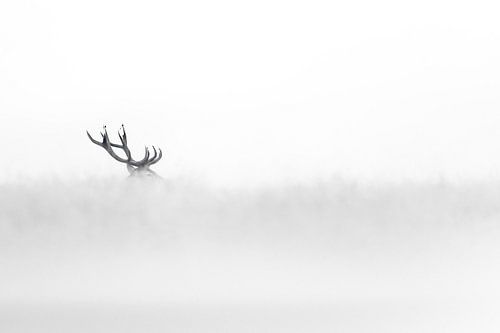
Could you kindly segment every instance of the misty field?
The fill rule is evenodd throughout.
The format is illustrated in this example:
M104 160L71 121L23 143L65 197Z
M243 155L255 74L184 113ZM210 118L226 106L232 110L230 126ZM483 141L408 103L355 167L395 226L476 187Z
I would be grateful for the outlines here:
M252 189L222 190L178 179L160 183L125 180L93 179L85 181L52 181L19 182L0 185L0 332L387 332L445 332L498 331L500 321L497 316L500 274L500 183L411 183L362 185L344 180Z

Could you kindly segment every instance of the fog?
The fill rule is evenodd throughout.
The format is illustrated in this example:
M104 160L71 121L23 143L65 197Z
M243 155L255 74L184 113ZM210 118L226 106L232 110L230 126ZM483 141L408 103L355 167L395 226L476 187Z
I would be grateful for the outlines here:
M29 0L0 2L0 282L0 332L288 332L498 332L499 281L500 143L500 84L499 3L488 0L472 3L447 0L400 2L391 0L327 1L145 1L91 0L83 2ZM116 133L122 123L126 125L132 155L139 160L145 144L163 148L164 158L153 169L166 180L159 182L125 180L126 169L87 139L85 129L95 135L107 124L112 142L120 142Z
M478 328L487 331L496 327L495 308L500 291L497 281L500 277L499 246L500 183L382 183L362 184L338 177L325 182L295 184L246 190L223 190L179 178L166 181L138 181L131 179L95 178L81 181L44 180L6 183L0 187L0 259L2 270L0 277L0 329L5 332L101 332L118 332L175 330L185 332L256 331L316 331L371 332L378 329L386 331L467 331Z

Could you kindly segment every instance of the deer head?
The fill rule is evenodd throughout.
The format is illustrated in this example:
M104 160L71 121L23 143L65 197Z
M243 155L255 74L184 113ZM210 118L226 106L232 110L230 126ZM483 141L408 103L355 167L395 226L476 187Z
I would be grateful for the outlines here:
M122 163L125 163L131 176L148 176L159 177L155 172L150 169L150 166L158 162L162 157L162 151L158 147L158 150L152 145L153 155L151 156L149 148L145 145L145 157L141 160L137 161L132 158L130 150L127 144L127 137L123 123L118 133L121 143L121 144L112 143L109 138L107 131L106 126L103 127L103 132L100 133L102 137L102 142L96 140L87 132L89 139L95 144L103 148L116 160ZM123 158L116 154L113 148L117 148L123 150L127 158Z

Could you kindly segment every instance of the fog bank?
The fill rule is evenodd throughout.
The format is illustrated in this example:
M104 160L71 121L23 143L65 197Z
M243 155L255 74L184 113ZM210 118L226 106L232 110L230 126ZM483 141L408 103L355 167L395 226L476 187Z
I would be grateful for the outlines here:
M89 312L69 311L68 316L85 316L107 305L103 313L129 306L145 306L140 310L152 316L162 309L187 314L189 309L203 312L206 306L216 304L235 315L255 313L278 304L285 318L295 311L305 314L304 320L350 307L375 310L379 307L403 311L400 318L411 314L415 304L433 316L448 308L451 318L461 318L473 308L476 317L484 321L475 303L492 310L500 291L497 282L500 277L499 246L500 183L451 184L447 183L412 183L360 185L348 180L341 180L245 190L220 190L178 179L162 182L139 182L128 180L91 179L71 182L52 180L0 185L0 259L2 270L0 277L0 317L13 319L38 304L64 305L68 310L86 306ZM324 316L324 327L337 327ZM304 312L296 310L297 306L310 309Z

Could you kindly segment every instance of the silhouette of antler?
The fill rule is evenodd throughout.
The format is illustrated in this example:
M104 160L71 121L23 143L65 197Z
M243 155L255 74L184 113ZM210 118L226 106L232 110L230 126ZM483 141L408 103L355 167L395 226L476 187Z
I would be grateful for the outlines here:
M107 132L106 126L103 126L103 132L100 132L102 138L102 142L93 138L87 130L87 134L90 140L95 144L103 148L116 160L127 165L127 167L131 173L133 173L138 170L148 170L150 166L158 162L163 156L160 148L157 149L152 145L153 153L151 157L149 148L145 145L145 157L141 160L137 161L132 158L130 150L127 143L127 136L124 125L122 123L121 130L123 132L118 131L119 139L120 137L121 144L112 143ZM123 150L127 158L123 158L116 154L113 148L118 148Z

